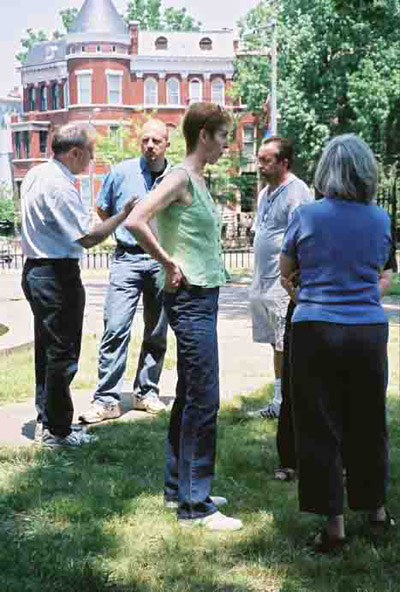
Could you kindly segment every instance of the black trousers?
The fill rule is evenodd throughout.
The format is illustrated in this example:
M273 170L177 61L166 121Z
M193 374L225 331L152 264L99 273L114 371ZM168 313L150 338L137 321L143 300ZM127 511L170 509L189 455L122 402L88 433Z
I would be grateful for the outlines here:
M343 465L347 471L346 487L349 507L356 510L372 510L384 505L388 470L388 455L385 401L387 374L386 370L388 329L387 324L367 325L349 325L320 322L301 322L292 324L291 361L291 386L299 477L299 502L300 510L330 516L343 514Z
M73 416L73 407L70 390L70 385L77 371L80 352L85 301L85 292L80 279L80 270L78 260L72 259L28 259L24 267L21 286L34 314L35 362L36 398L37 419L52 433L64 437L70 433Z
M278 422L276 441L279 458L280 467L295 469L297 465L295 447L295 440L292 415L292 406L290 390L290 345L291 321L295 307L295 303L291 300L289 304L286 319L284 338L283 363L281 385L282 400Z

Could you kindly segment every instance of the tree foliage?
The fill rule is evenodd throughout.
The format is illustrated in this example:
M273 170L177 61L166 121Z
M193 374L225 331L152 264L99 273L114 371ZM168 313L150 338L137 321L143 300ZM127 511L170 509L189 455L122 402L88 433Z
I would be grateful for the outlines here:
M63 25L64 29L68 32L76 17L79 11L78 9L74 7L75 8L67 8L60 11L59 14L62 20Z
M25 33L20 42L22 47L22 50L16 54L16 58L21 64L25 63L29 52L32 47L40 42L47 41L48 39L47 33L43 30L36 31L31 28L27 28Z
M129 0L125 17L128 22L134 20L139 21L139 28L143 30L187 31L200 30L201 23L196 21L187 12L186 8L179 9L171 7L163 8L161 0Z
M281 116L278 124L279 134L295 138L301 174L310 180L317 159L325 142L334 135L349 132L357 133L371 145L383 165L389 165L397 158L400 151L400 67L399 4L397 0L281 0L277 11L272 10L271 3L264 0L257 8L249 12L241 24L242 39L258 18L259 25L266 24L274 13L277 17L278 51L278 110ZM252 111L259 112L269 90L269 65L253 62L250 76L246 71L246 62L237 59L235 91ZM250 47L257 48L256 41L249 39Z

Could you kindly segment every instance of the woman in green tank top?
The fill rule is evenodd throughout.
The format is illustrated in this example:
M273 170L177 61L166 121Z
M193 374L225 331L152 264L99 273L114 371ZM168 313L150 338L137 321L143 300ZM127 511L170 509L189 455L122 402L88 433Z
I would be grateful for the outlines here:
M172 169L154 191L133 210L125 226L149 254L163 265L164 303L169 323L175 334L177 342L177 363L178 379L166 445L165 500L166 507L177 508L179 526L201 525L210 530L240 530L242 522L224 515L217 508L227 502L224 498L210 496L215 463L217 417L219 405L219 380L217 322L219 287L225 283L225 272L221 262L219 217L203 175L205 164L215 164L227 147L229 115L217 105L210 103L194 103L186 112L183 122L183 133L186 141L187 155L182 164ZM149 223L156 216L158 224L158 240L151 230Z

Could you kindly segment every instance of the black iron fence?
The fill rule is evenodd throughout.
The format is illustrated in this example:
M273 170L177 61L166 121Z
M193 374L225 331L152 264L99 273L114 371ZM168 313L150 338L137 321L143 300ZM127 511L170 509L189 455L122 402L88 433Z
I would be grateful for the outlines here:
M225 266L228 271L239 270L253 270L253 249L250 247L247 248L224 250L222 255ZM113 254L113 249L101 247L97 247L84 252L81 262L81 269L105 269L109 268ZM25 258L22 253L20 245L9 241L0 248L0 271L5 269L14 270L22 270Z
M385 181L381 186L381 188L377 197L377 203L387 211L391 219L392 235L397 243L400 243L400 180L398 177L394 177Z

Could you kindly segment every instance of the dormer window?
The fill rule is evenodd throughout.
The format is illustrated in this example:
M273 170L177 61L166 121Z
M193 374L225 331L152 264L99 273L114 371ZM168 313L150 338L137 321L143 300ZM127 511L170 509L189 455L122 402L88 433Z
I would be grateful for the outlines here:
M205 37L201 39L199 45L201 50L212 50L212 41L210 38L206 37Z
M81 47L81 52L85 52L86 50L85 46L83 44Z
M96 50L99 54L101 51L101 46L99 45L97 45Z
M114 52L116 52L116 47L114 44L112 47L112 52L116 53Z
M168 49L168 41L166 37L162 36L161 36L157 38L155 42L155 48L158 50L164 50Z

